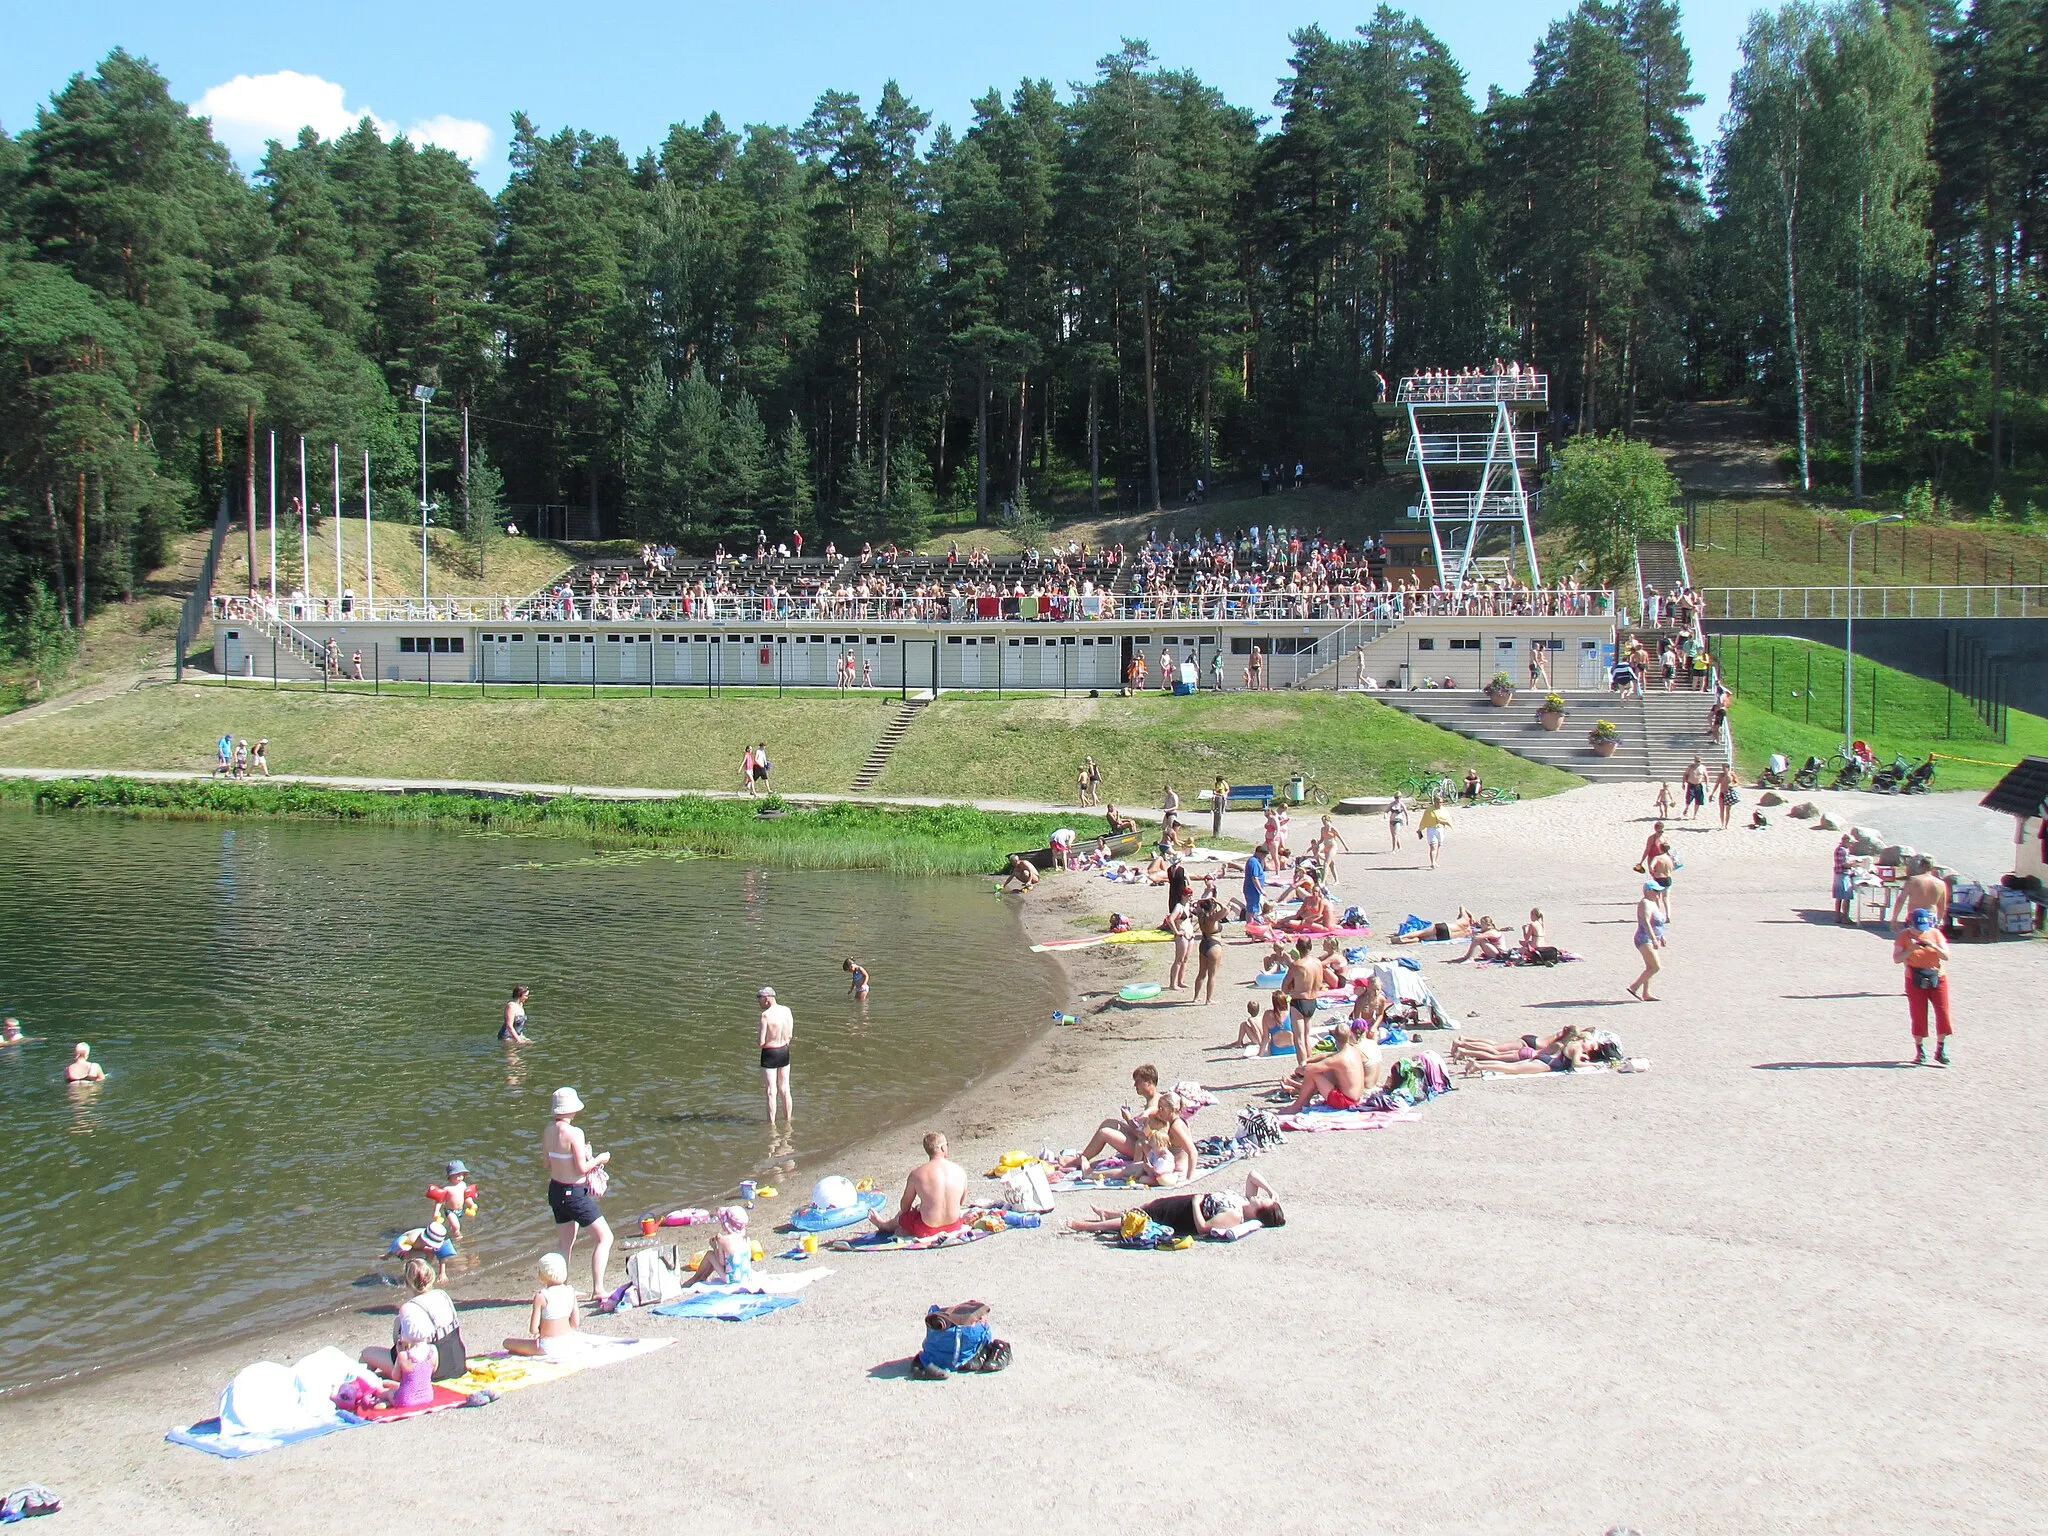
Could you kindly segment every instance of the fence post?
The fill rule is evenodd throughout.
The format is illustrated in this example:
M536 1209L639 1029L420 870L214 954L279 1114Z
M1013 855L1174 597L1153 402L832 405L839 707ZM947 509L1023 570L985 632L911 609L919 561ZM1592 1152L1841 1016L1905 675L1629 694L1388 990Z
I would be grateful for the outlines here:
M535 666L534 693L536 698L540 698L541 688L541 655L544 638L537 633L535 644Z
M373 695L381 695L381 642L373 642Z
M426 669L426 695L430 700L432 693L432 682L431 659L433 652L430 638L427 653Z

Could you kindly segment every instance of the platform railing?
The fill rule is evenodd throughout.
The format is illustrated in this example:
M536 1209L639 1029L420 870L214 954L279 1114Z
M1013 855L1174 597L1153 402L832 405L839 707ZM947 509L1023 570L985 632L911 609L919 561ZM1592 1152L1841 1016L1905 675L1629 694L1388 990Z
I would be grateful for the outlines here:
M1528 462L1538 458L1538 433L1519 431L1511 434L1498 434L1490 432L1424 433L1410 438L1406 456L1408 462L1419 458L1428 463L1475 465L1506 461L1501 449L1506 448L1517 461Z
M1853 589L1854 616L1859 619L1979 619L2048 617L2048 584L2004 584L1965 586L1858 586ZM1701 589L1705 617L1708 621L1797 620L1846 619L1850 614L1851 589L1847 587L1738 587Z
M557 593L540 597L462 596L343 607L324 598L303 602L287 617L265 599L221 594L214 598L215 619L285 625L344 622L411 623L676 623L773 627L855 622L942 626L982 623L1276 623L1369 620L1392 622L1419 617L1612 617L1616 594L1605 589L1358 591L1302 593L1246 588L1220 592L1010 596L973 595L856 597L843 594L726 594L612 597Z
M1395 400L1400 404L1492 404L1500 402L1548 403L1548 380L1546 375L1524 373L1519 375L1483 375L1477 376L1413 375L1402 377Z

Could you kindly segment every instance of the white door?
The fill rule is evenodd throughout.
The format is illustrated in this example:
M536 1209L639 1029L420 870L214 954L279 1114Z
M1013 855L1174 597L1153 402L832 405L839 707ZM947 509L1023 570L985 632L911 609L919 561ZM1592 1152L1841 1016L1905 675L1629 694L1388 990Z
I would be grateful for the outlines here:
M566 679L568 675L568 663L567 648L564 636L557 634L543 637L548 643L548 675L551 679L558 680Z
M960 670L959 685L963 688L977 688L981 683L980 636L969 636L964 639L960 648Z
M596 637L593 633L582 636L582 647L578 653L577 676L579 681L595 681L595 655Z
M1596 639L1582 638L1578 643L1576 686L1582 690L1600 690L1606 685L1600 642Z

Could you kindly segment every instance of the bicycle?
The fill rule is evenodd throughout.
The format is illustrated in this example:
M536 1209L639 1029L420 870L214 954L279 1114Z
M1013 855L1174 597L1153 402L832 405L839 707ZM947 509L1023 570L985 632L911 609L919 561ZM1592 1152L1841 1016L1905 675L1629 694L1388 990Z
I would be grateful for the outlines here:
M1483 790L1479 800L1480 804L1492 806L1505 806L1519 802L1519 790L1511 787L1505 788L1491 788Z

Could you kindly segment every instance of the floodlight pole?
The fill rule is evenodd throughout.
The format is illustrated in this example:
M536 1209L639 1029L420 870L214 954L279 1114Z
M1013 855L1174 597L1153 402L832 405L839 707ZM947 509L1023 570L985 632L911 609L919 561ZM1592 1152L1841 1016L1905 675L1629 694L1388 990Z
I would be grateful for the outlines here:
M429 517L426 408L436 392L433 386L422 384L415 386L412 393L420 406L420 457L421 479L420 500L422 579L422 605L430 603L428 555L428 523Z
M1850 524L1847 539L1847 612L1845 627L1844 712L1842 750L1846 755L1853 740L1853 643L1855 607L1855 567L1854 554L1856 534L1864 527L1905 521L1902 514L1891 514L1866 522Z

